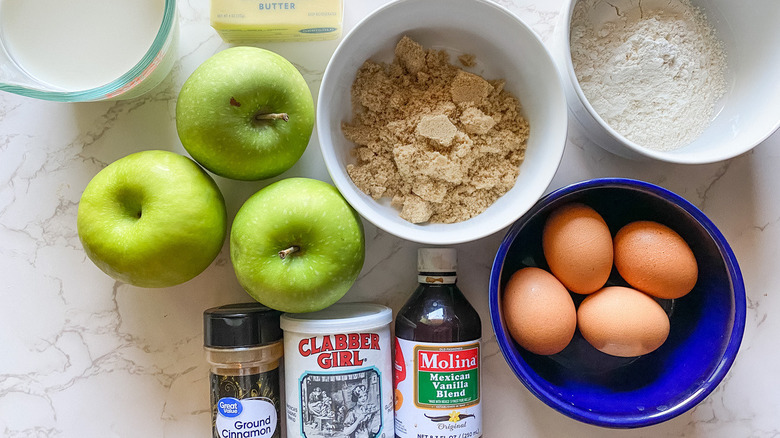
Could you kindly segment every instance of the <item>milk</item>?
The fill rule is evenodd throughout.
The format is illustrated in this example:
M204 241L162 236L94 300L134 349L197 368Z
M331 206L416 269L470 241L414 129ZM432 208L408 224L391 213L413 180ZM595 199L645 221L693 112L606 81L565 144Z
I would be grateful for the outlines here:
M152 44L162 22L165 0L1 0L0 5L0 32L5 46L13 60L32 77L51 86L69 91L85 90L107 84L127 72L141 60Z

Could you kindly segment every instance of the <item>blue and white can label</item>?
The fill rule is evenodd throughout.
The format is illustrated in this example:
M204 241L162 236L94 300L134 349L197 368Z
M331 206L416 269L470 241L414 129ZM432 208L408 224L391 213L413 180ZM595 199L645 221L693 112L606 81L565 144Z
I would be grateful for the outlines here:
M239 376L228 376L211 374L212 394L211 392L213 438L281 438L280 411L279 368L262 373Z
M277 429L278 418L276 408L269 398L249 398L241 400L230 397L219 399L217 406L216 431L220 438L247 438L251 437L268 438L272 437Z

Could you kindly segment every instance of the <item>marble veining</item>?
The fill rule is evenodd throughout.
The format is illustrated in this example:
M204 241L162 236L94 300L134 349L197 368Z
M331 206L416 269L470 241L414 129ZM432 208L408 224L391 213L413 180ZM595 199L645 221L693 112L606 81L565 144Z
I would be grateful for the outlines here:
M12 437L209 437L208 372L202 350L202 311L208 307L248 299L234 277L226 244L217 259L204 273L186 284L161 290L140 289L109 279L86 258L76 232L76 213L81 191L99 170L124 155L146 149L166 149L185 154L175 130L175 99L184 80L205 59L227 46L208 25L208 0L179 1L180 36L178 59L169 77L152 92L131 101L66 104L38 101L5 93L0 94L0 310L0 436ZM587 140L575 122L570 122L569 139L563 161L549 190L588 178L611 176L632 177L659 184L683 196L704 211L727 237L743 269L748 298L748 317L744 340L737 360L721 385L694 409L658 426L628 431L601 429L576 422L547 407L524 388L505 363L490 327L487 292L491 262L506 230L458 247L461 255L460 285L483 318L485 437L780 437L780 378L776 365L780 323L772 312L780 312L780 297L774 291L780 279L777 263L780 253L780 200L776 188L780 182L780 134L776 133L752 151L725 162L696 166L678 166L634 162L609 154ZM344 300L379 302L397 310L416 286L415 256L418 245L398 239L366 222L367 258L361 276ZM309 43L277 43L264 46L284 54L300 69L316 96L326 64L338 41ZM550 42L564 0L496 0L523 19L546 44ZM231 181L217 177L232 217L246 198L266 184ZM301 161L284 176L307 176L328 180L315 137ZM388 0L345 0L345 31Z

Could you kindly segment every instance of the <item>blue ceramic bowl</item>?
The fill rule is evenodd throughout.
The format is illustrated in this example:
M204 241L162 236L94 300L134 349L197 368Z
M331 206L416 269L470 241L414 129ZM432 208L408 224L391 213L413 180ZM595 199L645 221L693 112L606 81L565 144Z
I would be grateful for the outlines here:
M738 263L726 240L715 226L698 208L674 193L655 185L635 180L610 178L590 180L567 186L545 196L510 228L496 255L491 273L489 293L491 320L502 353L515 374L534 395L557 411L582 422L610 428L636 428L663 422L687 411L704 399L722 380L734 361L743 336L746 313L745 290ZM500 303L503 288L512 274L520 268L534 266L549 270L543 255L541 239L543 225L549 213L561 205L574 201L588 204L601 214L614 234L620 227L634 220L653 220L669 226L682 236L692 249L699 265L699 279L694 289L682 298L661 302L672 322L669 337L661 347L652 353L635 358L621 358L607 355L596 350L577 332L568 347L556 355L540 356L524 350L509 335L503 320ZM627 285L614 270L607 285ZM576 305L584 298L573 293Z

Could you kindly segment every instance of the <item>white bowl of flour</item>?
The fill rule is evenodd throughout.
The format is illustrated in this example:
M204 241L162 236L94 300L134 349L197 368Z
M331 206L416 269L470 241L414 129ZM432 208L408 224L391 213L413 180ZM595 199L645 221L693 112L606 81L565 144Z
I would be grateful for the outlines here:
M688 164L711 163L735 157L758 145L780 126L780 87L776 84L780 75L780 33L770 31L780 19L780 8L775 0L757 0L748 7L731 0L712 0L707 2L694 0L573 0L563 13L556 31L556 60L563 77L569 110L593 142L614 153L632 159L655 159L668 162Z

